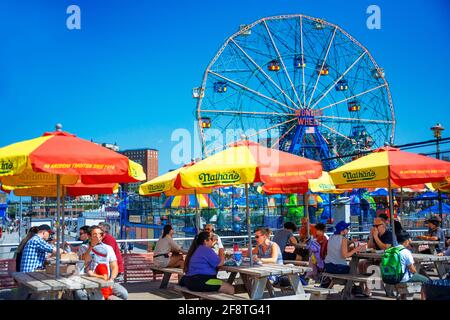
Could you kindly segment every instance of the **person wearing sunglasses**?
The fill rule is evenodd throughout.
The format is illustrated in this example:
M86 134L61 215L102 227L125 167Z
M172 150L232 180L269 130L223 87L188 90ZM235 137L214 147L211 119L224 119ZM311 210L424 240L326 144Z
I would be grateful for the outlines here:
M185 286L190 290L201 292L208 292L217 291L223 293L234 294L234 287L230 284L217 278L218 268L224 264L224 257L219 257L212 248L214 246L215 240L209 233L211 232L201 231L194 239L187 254L184 266L184 270L185 274L180 281L180 285Z
M258 228L255 232L255 238L257 245L252 251L254 261L261 264L269 263L276 264L283 264L282 252L280 248L276 242L270 241L269 236L270 238L270 230L266 228Z
M393 245L393 241L392 232L388 232L387 226L381 218L375 218L373 222L373 226L370 231L369 239L368 244L368 248L372 248L376 250L385 250Z
M393 245L393 240L392 231L388 227L386 223L382 218L379 217L374 219L373 226L370 231L369 240L367 246L369 248L377 250L385 250L389 248ZM381 261L380 260L376 260L360 259L358 263L358 269L361 274L366 274L367 270L370 265L379 265ZM360 295L366 297L370 297L372 293L365 283L360 283L360 286L355 288L356 289L352 292L356 295Z

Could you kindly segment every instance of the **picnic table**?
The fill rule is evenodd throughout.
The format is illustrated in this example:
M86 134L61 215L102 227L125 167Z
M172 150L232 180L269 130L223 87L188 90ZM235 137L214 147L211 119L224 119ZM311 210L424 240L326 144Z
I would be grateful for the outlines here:
M52 300L65 298L68 299L72 299L74 291L83 289L89 292L100 292L101 288L109 287L113 285L115 281L109 280L108 281L101 279L84 275L79 275L63 276L57 279L56 280L55 275L46 273L45 271L38 271L34 272L16 272L12 273L13 278L17 281L20 287L26 288L29 292L40 300L45 299L52 299Z
M419 252L421 246L428 246L432 254L434 254L436 251L436 247L439 247L440 241L419 240L414 240L410 242L410 243L413 248L413 251L417 253Z
M266 288L267 289L271 297L275 297L275 293L271 284L268 280L269 276L286 276L289 280L294 292L295 297L291 295L290 298L294 298L300 300L309 300L310 295L306 293L299 279L299 275L311 270L309 269L311 268L291 265L267 264L250 266L249 262L245 262L239 266L223 266L219 269L230 272L227 282L233 284L238 273L240 275L250 299L262 299Z
M450 260L450 256L441 256L429 254L423 254L413 253L412 255L414 259L417 272L427 275L426 270L424 267L425 264L433 263L436 267L439 278L442 279L446 276L448 267ZM357 253L353 255L352 260L350 264L350 273L353 273L357 271L357 265L359 259L376 259L381 260L384 251L379 251L375 252L363 252Z

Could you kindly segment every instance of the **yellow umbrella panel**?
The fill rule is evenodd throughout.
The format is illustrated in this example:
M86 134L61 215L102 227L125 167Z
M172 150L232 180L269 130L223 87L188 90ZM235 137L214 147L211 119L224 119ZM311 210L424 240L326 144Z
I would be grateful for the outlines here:
M212 193L212 188L204 188L192 189L194 188L186 189L178 189L174 187L174 185L179 173L187 167L181 167L181 168L171 171L155 178L147 182L140 185L139 190L139 194L143 196L159 196L162 192L167 196L190 194L198 193L197 194Z

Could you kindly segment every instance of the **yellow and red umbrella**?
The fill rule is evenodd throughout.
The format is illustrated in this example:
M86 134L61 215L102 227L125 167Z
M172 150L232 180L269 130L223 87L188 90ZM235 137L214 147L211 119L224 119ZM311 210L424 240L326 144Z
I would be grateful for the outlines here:
M246 196L246 209L247 231L249 239L249 249L251 262L251 229L249 209L248 190L248 184L261 182L269 185L273 189L277 188L281 192L285 192L285 187L289 188L294 185L300 186L305 185L307 189L308 180L321 177L322 170L322 166L320 162L307 159L285 152L278 150L264 147L255 142L247 141L241 141L231 145L230 147L179 171L174 186L179 189L184 189L226 186L241 184L245 184Z
M164 208L181 208L185 207L196 208L216 208L217 204L215 200L210 196L206 194L199 194L195 195L191 194L186 194L188 195L183 195L171 196L167 198L164 204Z
M399 150L400 149L389 147L382 147L369 154L344 165L330 172L331 177L338 188L387 187L389 192L390 212L392 228L394 234L393 203L393 198L392 189L395 188L430 182L440 182L450 175L450 162L444 161L429 157Z
M84 183L90 184L97 183L130 183L145 180L145 174L141 166L133 162L123 155L86 140L79 138L72 134L61 131L45 132L41 137L9 145L0 149L0 180L3 184L11 186L48 185L56 184L56 176L60 174L61 184L76 184L79 179Z
M167 196L179 195L190 194L203 194L212 192L212 188L186 189L177 189L175 186L175 181L178 176L179 172L192 165L193 163L189 164L175 170L170 171L147 182L140 185L139 190L139 194L143 196L159 196L163 193Z
M199 188L234 185L239 184L247 184L261 182L269 185L273 188L278 188L282 191L285 186L300 185L307 185L309 179L320 178L322 171L322 167L321 163L278 150L264 147L255 142L247 141L241 141L232 145L228 148L190 166L185 168L179 172L174 186L179 189L186 188Z
M72 134L61 131L61 127L57 125L57 130L53 132L46 132L40 137L16 143L0 148L0 182L5 185L12 186L35 186L56 185L57 201L56 219L57 223L57 237L56 276L59 277L59 270L60 258L59 254L60 240L60 185L75 185L79 180L86 184L111 183L125 183L141 181L146 178L141 165L133 162L123 155L86 140L79 138Z
M444 161L429 157L413 153L402 151L396 148L388 147L382 147L369 154L344 165L330 172L331 177L338 188L390 187L394 188L432 182L440 182L450 175L450 162Z

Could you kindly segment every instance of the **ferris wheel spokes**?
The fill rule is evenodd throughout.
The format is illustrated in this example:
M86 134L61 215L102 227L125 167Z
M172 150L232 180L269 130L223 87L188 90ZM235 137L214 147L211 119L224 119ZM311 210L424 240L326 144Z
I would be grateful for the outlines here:
M300 16L300 35L301 51L301 55L302 59L304 59L304 55L303 38L303 23L302 16ZM306 106L306 95L305 76L305 69L303 66L302 71L302 82L303 94L303 98L304 102L303 105Z
M334 40L335 34L336 36L337 27L335 27L330 41L324 58L321 67L320 71L321 70L323 69L325 64L332 44ZM322 72L318 72L318 76L317 76L313 91L312 92L310 96L310 97L307 108L308 107L309 108L313 97L317 87L317 85L321 76Z
M246 56L248 60L252 62L259 71L276 87L286 98L290 100L293 105L297 108L299 108L299 106L293 101L289 95L285 93L285 92L264 70L252 59L250 55L245 52L246 51L241 48L242 47L233 40L235 39L231 39L231 42Z
M215 72L210 70L207 72L226 81L240 87L245 90L254 94L258 96L266 99L286 108L296 111L296 110L289 106L275 99L269 97L244 85L226 77Z
M364 51L352 64L350 67L348 67L346 71L336 80L334 82L325 92L311 107L312 110L322 99L326 97L326 96L336 85L339 81L343 79L346 74L363 58L367 52L368 51ZM311 94L311 98L312 100L312 96Z
M322 111L333 106L337 105L355 98L357 97L368 93L386 86L386 84L382 84L382 85L375 87L360 93L344 99L339 101L323 107L318 110Z
M284 134L277 139L275 143L271 146L272 148L279 144L282 139L284 139L284 138L292 129L296 127L296 124L293 124Z
M330 127L326 125L323 122L319 125L323 126L332 132L342 137L347 140L350 140L348 141L354 142L354 140L345 135Z
M377 123L385 123L392 124L393 122L394 121L382 120L367 119L355 118L346 118L342 117L330 116L318 115L317 118L322 118L334 120L340 120L343 122L348 122L346 121L354 122L358 122Z
M201 112L206 113L213 113L226 114L235 115L262 116L296 116L296 114L294 113L287 113L267 112L240 111L232 110L208 110L202 109Z
M273 37L267 24L265 20L263 22L268 34L271 41L273 47L277 54L278 58L282 65L287 78L295 95L300 106L302 106L302 104L299 97L296 89L286 68L284 61L274 41Z

